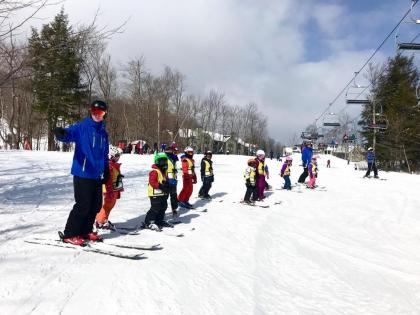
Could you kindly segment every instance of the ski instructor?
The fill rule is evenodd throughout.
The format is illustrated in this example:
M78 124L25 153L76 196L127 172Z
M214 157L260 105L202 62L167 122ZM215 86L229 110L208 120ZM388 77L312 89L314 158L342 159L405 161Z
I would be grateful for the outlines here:
M109 150L108 135L105 129L104 119L108 109L107 105L104 101L96 100L90 105L90 113L88 117L77 123L66 128L57 127L53 131L58 141L67 142L75 142L75 149L71 171L73 176L73 180L75 203L71 212L70 212L62 238L63 242L81 246L85 245L85 239L91 241L100 241L101 239L96 232L92 231L96 215L100 210L102 206L102 184L107 182L109 178L109 163L108 156Z

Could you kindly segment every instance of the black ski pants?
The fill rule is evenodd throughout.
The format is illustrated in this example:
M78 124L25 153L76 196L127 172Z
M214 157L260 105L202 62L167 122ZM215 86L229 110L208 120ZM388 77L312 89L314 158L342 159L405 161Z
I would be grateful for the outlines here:
M376 165L376 163L374 162L370 162L372 163L368 163L368 167L367 171L365 175L366 177L369 176L371 171L373 170L374 174L374 176L378 176L378 171Z
M202 186L199 191L199 196L205 197L209 196L209 190L211 189L212 185L212 183L214 180L213 176L203 177L203 182Z
M164 196L148 197L150 198L151 206L150 210L147 213L145 219L145 225L147 226L152 222L153 222L159 226L161 225L164 220L168 204L167 203L168 196L166 195L162 195Z
M244 201L250 202L251 201L250 199L252 195L253 202L254 201L258 199L257 193L257 189L255 185L253 186L249 184L246 184L247 189L245 194Z
M171 207L172 210L176 210L178 207L177 190L177 185L170 185L169 188L169 192Z
M306 167L304 167L304 171L303 172L300 176L298 180L298 183L305 183L305 181L309 174L308 172L308 168Z
M69 215L64 232L65 238L85 235L92 232L92 230L96 215L100 210L102 206L102 184L100 180L88 179L75 176L73 178L75 205Z

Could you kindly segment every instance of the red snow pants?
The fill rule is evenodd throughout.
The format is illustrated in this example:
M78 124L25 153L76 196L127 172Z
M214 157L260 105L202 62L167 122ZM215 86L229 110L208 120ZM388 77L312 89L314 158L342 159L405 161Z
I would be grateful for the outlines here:
M193 190L193 179L191 178L187 178L183 177L183 187L178 197L178 201L181 202L188 202L190 197L191 197Z

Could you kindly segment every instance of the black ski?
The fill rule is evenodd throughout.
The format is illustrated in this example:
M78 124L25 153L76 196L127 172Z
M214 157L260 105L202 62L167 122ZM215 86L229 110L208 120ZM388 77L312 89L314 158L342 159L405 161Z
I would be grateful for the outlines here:
M111 256L119 258L134 260L139 260L148 258L143 256L143 253L132 254L128 254L116 251L101 249L94 246L90 246L90 244L87 246L80 246L72 245L67 243L63 243L61 240L35 239L29 240L25 240L25 242L33 244L51 246L71 249L75 250L79 250L87 252Z

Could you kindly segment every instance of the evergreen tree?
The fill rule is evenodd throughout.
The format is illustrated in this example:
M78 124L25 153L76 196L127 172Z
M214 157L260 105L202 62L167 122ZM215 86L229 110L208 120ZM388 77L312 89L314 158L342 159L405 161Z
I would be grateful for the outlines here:
M390 170L414 170L420 159L420 149L417 135L420 134L420 113L418 108L415 90L419 78L417 70L413 63L413 57L408 57L398 54L394 58L390 58L387 63L384 70L380 72L377 76L373 76L372 87L371 104L366 106L363 111L360 123L363 127L363 135L368 141L368 145L372 146L374 136L376 139L375 149L377 158L383 168ZM376 123L385 125L386 129L382 130L369 128L373 122L374 111Z
M80 117L80 105L85 93L80 77L81 59L78 53L78 36L73 34L67 16L62 8L60 13L55 17L53 22L43 26L40 35L34 28L29 43L30 65L33 72L32 80L36 96L36 110L43 114L48 123L48 150L54 150L54 137L51 131L57 124L58 120L61 119L65 122L72 122Z

